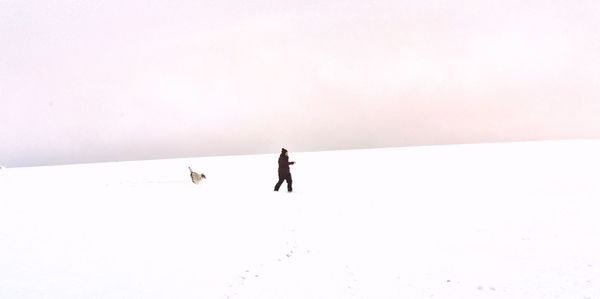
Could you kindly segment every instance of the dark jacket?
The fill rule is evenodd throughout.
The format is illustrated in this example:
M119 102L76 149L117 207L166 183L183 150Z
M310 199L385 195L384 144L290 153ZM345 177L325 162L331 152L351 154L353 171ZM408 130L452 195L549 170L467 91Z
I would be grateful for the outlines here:
M288 166L294 164L294 162L289 162L289 157L286 155L285 154L281 154L278 161L279 167L278 169L279 173L289 173L291 168Z

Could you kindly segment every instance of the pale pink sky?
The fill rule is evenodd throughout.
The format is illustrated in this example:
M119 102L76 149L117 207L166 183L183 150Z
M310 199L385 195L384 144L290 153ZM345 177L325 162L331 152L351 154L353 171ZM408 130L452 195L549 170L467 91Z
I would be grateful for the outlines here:
M184 1L59 1L3 0L0 7L0 165L15 166L276 152L283 146L295 151L476 142L600 137L600 1L400 1Z

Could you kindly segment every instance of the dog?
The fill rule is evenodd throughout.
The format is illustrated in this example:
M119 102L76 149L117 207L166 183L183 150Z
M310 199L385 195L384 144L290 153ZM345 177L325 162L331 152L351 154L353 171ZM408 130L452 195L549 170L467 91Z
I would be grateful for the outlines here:
M206 177L203 173L199 174L195 172L190 168L192 167L188 167L189 171L190 171L190 175L191 179L194 184L198 184L201 180L206 179Z

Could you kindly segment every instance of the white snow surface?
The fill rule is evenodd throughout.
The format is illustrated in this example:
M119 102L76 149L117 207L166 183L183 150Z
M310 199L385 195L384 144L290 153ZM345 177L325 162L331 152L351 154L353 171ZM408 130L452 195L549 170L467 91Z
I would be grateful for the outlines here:
M287 194L285 182L278 193L272 191L277 179L277 153L270 155L236 156L5 169L0 174L0 298L419 298L600 298L600 140L586 140L398 148L301 153L289 152L295 192ZM197 186L190 181L188 166L208 177Z

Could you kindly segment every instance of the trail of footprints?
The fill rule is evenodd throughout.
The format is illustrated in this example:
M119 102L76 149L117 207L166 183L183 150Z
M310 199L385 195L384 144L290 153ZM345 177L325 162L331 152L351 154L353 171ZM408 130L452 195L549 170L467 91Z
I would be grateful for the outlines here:
M299 253L310 254L311 252L309 249L298 251L296 246L292 246L292 248L284 254L277 258L277 263L284 262L292 258ZM242 274L239 275L239 280L237 284L240 287L244 287L249 280L260 278L260 274L249 270L245 270ZM491 285L487 286L481 285L477 285L477 290L482 291L490 291L494 292L498 290L496 287ZM357 283L357 279L347 265L346 268L346 272L350 274L351 278L350 280L354 283ZM455 281L448 279L445 282L449 284L461 284L461 281ZM239 294L236 292L231 295L226 297L228 299L232 299L234 298ZM228 287L233 290L235 284L229 284ZM352 290L353 288L351 284L347 285L348 290ZM585 282L590 285L592 281L589 279ZM587 264L588 269L592 267L591 264ZM591 297L587 296L583 299L591 299ZM259 268L264 268L261 264Z
M262 276L260 274L265 266L262 263L258 268L262 270L256 271L252 271L249 269L244 270L241 274L238 275L236 282L227 284L231 294L224 298L231 299L236 298L239 294L238 290L241 291L242 289L237 288L243 288L254 280L258 279ZM295 256L299 254L310 254L311 250L307 249L301 251L296 248L298 247L294 245L288 250L283 254L276 258L276 263L280 263L285 262L291 259Z

